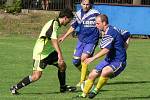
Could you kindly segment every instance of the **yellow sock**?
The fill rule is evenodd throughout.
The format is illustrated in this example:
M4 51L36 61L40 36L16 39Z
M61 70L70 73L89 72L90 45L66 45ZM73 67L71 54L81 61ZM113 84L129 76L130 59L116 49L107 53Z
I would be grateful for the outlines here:
M87 80L86 81L83 91L84 94L88 94L91 89L93 85L93 83L94 81L89 79Z
M108 77L100 77L96 86L96 90L98 90L99 91L103 86L104 85L107 83Z
M83 62L81 62L82 67L81 70L81 77L80 82L83 82L85 80L86 76L87 68L87 64L86 64Z

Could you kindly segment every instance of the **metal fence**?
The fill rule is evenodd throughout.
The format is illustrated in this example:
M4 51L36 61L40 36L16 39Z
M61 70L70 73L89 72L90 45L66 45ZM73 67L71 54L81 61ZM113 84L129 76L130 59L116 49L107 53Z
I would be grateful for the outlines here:
M75 9L75 5L76 3L80 3L82 1L80 0L22 0L22 8L25 9L35 9L39 10L37 9L43 10L41 9L46 10L60 10L65 8L68 7L72 9ZM150 0L94 0L94 3L97 4L103 3L116 4L131 5L139 5L150 6ZM8 0L0 0L0 5L4 5L6 4Z

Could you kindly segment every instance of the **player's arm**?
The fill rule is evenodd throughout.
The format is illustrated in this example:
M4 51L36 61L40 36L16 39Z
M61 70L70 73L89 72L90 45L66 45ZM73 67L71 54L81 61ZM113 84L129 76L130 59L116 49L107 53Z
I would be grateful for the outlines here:
M54 22L53 29L53 31L50 38L51 38L51 43L57 52L58 54L58 63L60 63L64 62L63 55L62 57L62 52L59 45L58 40L58 36L57 35L58 29L59 27L57 22Z
M75 31L76 27L78 27L78 23L76 17L71 21L71 25L67 32L61 37L59 38L59 42L63 42L65 39L67 37L72 33Z
M126 41L124 45L126 50L128 49L130 40L130 36Z
M71 26L68 30L63 36L59 38L59 42L63 42L67 36L68 37L72 32L74 32L75 29Z
M113 37L110 35L105 35L102 39L100 45L101 49L97 54L92 57L85 60L85 63L88 64L96 59L97 59L105 55L109 52L112 47L113 41Z
M97 54L90 58L88 58L84 61L87 65L88 64L95 60L96 59L97 59L105 55L109 52L109 49L105 48L104 48L100 50Z
M58 61L59 63L63 63L64 61L62 54L62 51L61 50L57 39L51 39L52 44L56 51L57 51L58 55Z

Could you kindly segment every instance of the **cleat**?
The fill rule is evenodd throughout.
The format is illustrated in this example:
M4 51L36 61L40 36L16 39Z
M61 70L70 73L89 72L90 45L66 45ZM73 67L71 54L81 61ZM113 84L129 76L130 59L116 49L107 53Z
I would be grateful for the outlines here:
M21 93L17 92L17 90L15 86L14 87L13 85L10 89L11 94L15 95L19 95Z
M61 86L60 89L61 94L62 93L67 91L72 92L76 90L76 87L71 86L67 85L63 86Z
M95 90L92 91L92 93L91 91L89 95L88 98L92 99L99 93Z
M76 87L71 86L67 85L66 86L66 90L70 92L72 92L76 90Z

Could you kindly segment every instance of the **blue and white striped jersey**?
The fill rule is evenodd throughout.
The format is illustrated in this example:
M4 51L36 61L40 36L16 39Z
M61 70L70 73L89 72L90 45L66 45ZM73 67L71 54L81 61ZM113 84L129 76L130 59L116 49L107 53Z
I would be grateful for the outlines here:
M97 43L99 39L99 35L100 35L99 31L96 27L96 23L95 20L96 16L100 14L97 10L93 9L91 9L87 12L84 12L81 8L77 13L76 11L75 17L72 22L71 25L73 28L78 29L77 36L78 34L78 38L81 42L88 43Z
M102 39L100 43L100 47L102 48L106 48L110 50L105 59L105 60L109 62L109 61L113 61L126 62L126 50L124 46L125 40L124 42L123 36L117 29L112 26L109 25L106 31L104 37L103 35Z
M114 29L116 29L122 36L124 41L126 42L127 40L130 36L131 35L129 31L124 30L114 27Z

